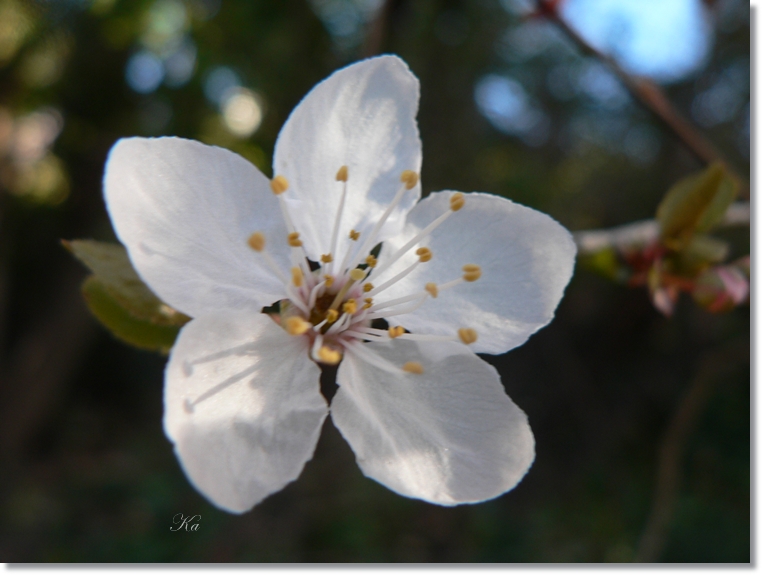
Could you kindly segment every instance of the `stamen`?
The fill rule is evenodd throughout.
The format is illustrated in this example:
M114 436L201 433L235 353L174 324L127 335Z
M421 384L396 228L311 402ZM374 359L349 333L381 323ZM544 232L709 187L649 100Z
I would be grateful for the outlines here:
M378 262L376 258L372 255L370 255L366 257L365 262L370 268L375 268Z
M342 309L346 314L352 315L357 312L357 304L355 299L350 298L343 304Z
M254 251L258 252L262 252L266 244L266 242L264 234L260 232L255 232L249 236L248 240L248 244Z
M299 238L299 232L292 232L288 234L287 239L289 246L296 248L296 247L300 247L303 245L301 240Z
M421 247L416 250L416 255L418 255L419 259L422 263L426 263L432 259L433 255L430 249L426 247Z
M292 278L293 285L298 288L302 287L304 280L304 276L301 268L297 267L293 267L291 270Z
M460 193L461 192L456 192L450 199L450 208L453 212L458 211L463 207L465 203L465 199L464 194Z
M268 266L278 277L284 284L288 284L288 279L267 251L264 250L266 243L264 233L258 232L254 232L248 239L247 243L251 248L262 256Z
M387 301L374 306L373 312L393 306L398 304L405 303L416 300L421 297L425 298L429 294L418 292L413 294L390 300Z
M336 180L338 181L347 182L348 178L348 168L346 165L342 165L337 172L336 176Z
M360 232L358 232L353 229L349 233L349 238L354 241L356 241L358 240L360 236Z
M481 269L479 265L473 264L465 264L462 269L464 273L463 279L468 282L473 282L477 280L481 277Z
M307 332L313 325L308 322L299 316L293 316L286 318L284 323L285 329L289 335L301 335Z
M333 261L333 256L329 253L330 254L325 254L321 255L321 259L320 257L322 263L329 263Z
M310 309L302 299L302 296L286 281L284 281L284 285L286 293L290 302L306 315L310 315Z
M368 282L363 285L363 292L367 293L373 290L373 284L369 282Z
M326 319L328 323L333 323L337 321L339 317L339 313L337 310L333 309L329 309L326 314Z
M364 304L362 307L363 310L366 310L373 306L373 298L367 297L365 298L364 299Z
M368 294L371 296L375 296L383 291L387 288L396 283L411 273L420 263L420 259L417 260L410 266L387 281L383 283L377 287L372 289Z
M419 362L407 362L402 366L402 370L406 372L420 375L424 372L423 367Z
M334 281L334 277L331 275L326 274L325 276L324 274L325 286L326 288L330 288L333 285Z
M271 180L270 184L272 192L276 195L279 195L285 192L289 187L289 183L287 179L282 175L278 175Z
M424 289L434 298L438 298L438 288L436 284L432 282L430 282L425 285Z
M413 188L417 184L419 180L419 175L415 172L410 170L406 170L402 172L400 177L400 181L403 182L408 190Z
M405 333L405 329L401 326L393 326L388 329L388 334L390 338L394 339L404 334Z
M382 311L377 313L375 310L368 310L372 313L368 313L360 319L369 320L387 318L400 315L411 313L421 307L428 297L424 295L413 305L406 308L398 308L398 309L386 312Z
M339 168L339 169L336 175L336 180L342 182L342 193L334 222L334 225L331 240L329 257L332 254L336 253L337 247L338 233L343 213L347 193L348 167L344 165ZM331 259L323 263L329 263L333 260L332 256ZM333 272L333 266L331 266L330 272Z
M468 328L460 328L458 331L458 335L462 342L467 345L471 344L477 341L478 337L477 333L474 329Z
M349 274L350 277L341 289L336 295L332 303L329 307L329 309L337 309L339 305L348 291L355 282L360 281L365 278L365 271L356 267Z
M330 348L326 346L321 346L317 353L318 359L323 363L330 365L335 365L339 363L342 358L342 354L338 351Z
M371 231L365 242L347 267L353 268L362 256L370 250L378 234L396 206L397 206L407 191L414 187L418 180L418 175L414 172L407 170L402 173L401 180L404 184L402 188L398 191L389 205Z
M326 285L326 280L315 285L311 291L308 302L308 306L310 309L314 309L317 299L318 295L321 289Z

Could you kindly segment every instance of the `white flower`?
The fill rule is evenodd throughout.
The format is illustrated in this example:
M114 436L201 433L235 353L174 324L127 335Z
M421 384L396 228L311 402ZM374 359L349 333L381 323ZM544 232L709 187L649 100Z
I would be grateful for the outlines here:
M575 250L571 235L550 217L497 196L442 191L420 200L421 145L415 120L419 96L418 81L400 59L386 55L343 68L315 87L291 114L276 143L272 182L243 158L225 150L175 138L120 140L111 151L105 173L105 199L118 236L143 280L167 303L193 318L181 331L166 368L164 428L190 481L217 506L232 512L243 512L295 479L311 457L329 407L319 391L319 363L338 363L338 389L330 407L333 422L349 443L364 474L403 495L447 506L491 499L516 486L534 459L534 440L525 415L505 393L496 370L474 353L503 353L519 345L550 320L572 274ZM261 310L280 301L278 322ZM381 253L365 267L370 251L382 241ZM381 329L374 320L385 318L390 329Z

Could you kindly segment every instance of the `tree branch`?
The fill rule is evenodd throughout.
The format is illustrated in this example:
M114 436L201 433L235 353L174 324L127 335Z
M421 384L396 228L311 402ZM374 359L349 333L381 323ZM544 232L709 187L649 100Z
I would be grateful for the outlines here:
M593 254L607 248L622 248L649 244L658 238L660 231L657 220L643 220L616 227L602 230L585 230L574 232L573 236L580 255ZM731 205L728 209L723 220L718 226L727 227L749 225L750 221L750 204L746 202L738 202Z
M698 160L707 165L713 162L719 161L725 164L729 175L738 183L741 197L749 198L749 181L737 173L714 145L698 131L696 127L673 106L663 91L657 84L646 78L632 76L622 69L614 59L598 50L589 43L561 17L557 8L558 0L538 0L538 13L550 20L572 40L584 54L594 57L608 66L636 100L653 113L660 122L675 135Z

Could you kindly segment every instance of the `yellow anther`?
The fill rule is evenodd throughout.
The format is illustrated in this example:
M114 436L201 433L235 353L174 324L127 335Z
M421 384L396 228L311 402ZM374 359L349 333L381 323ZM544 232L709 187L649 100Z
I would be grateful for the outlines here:
M248 239L248 244L254 251L260 252L264 249L266 242L264 234L260 232L256 232L250 235Z
M376 258L372 255L368 255L365 261L367 265L371 268L375 268L378 262Z
M362 308L363 309L369 309L373 304L373 298L367 297L369 298L364 298L364 302L365 302Z
M481 269L479 265L473 264L465 264L462 269L464 273L463 279L468 282L472 282L478 280L481 276Z
M322 263L329 263L333 261L333 256L330 254L323 254L320 259Z
M463 193L457 192L451 196L450 201L450 209L453 211L458 211L464 206L465 202L465 198Z
M430 261L432 259L433 255L430 249L426 247L421 247L416 250L416 255L419 255L419 260L423 263Z
M432 282L430 282L425 285L424 289L434 298L438 298L438 288L436 284Z
M350 315L356 313L357 309L357 304L355 299L350 298L343 304L342 309L344 312Z
M477 341L478 337L477 333L474 329L468 328L459 328L458 331L458 335L460 339L464 344L468 345L473 343Z
M363 285L363 292L365 292L366 293L371 291L374 287L372 283L368 282Z
M323 363L331 365L335 365L339 363L342 358L342 354L338 351L325 346L322 346L317 353L318 359Z
M328 323L332 323L336 322L339 317L339 313L337 310L333 309L329 309L326 314L326 319Z
M422 374L424 371L422 365L418 362L407 362L402 366L402 370L409 373L418 374Z
M405 329L401 326L393 326L388 329L388 331L389 337L393 339L398 337L404 334L405 333Z
M302 286L304 278L302 270L298 267L291 268L292 282L297 288Z
M285 328L288 334L293 335L301 335L307 332L313 325L302 318L298 316L292 316L287 318L284 323Z
M329 288L333 285L334 281L334 277L331 275L329 275L328 274L324 276L325 284L325 288Z
M351 240L356 241L358 240L360 236L360 232L358 232L353 229L349 232L349 236Z
M337 172L336 176L336 180L339 181L346 182L348 179L348 168L346 165L342 165Z
M354 268L354 269L350 271L349 275L352 280L356 282L357 281L361 281L365 276L365 271L359 268Z
M299 233L297 232L292 232L288 234L287 239L289 246L294 247L300 247L302 246L302 242L299 238Z
M289 187L289 183L287 179L282 175L278 175L271 180L270 184L272 191L275 195L279 195L285 192Z
M400 181L403 182L408 190L413 188L419 182L419 177L417 173L410 170L406 170L402 172L400 177Z

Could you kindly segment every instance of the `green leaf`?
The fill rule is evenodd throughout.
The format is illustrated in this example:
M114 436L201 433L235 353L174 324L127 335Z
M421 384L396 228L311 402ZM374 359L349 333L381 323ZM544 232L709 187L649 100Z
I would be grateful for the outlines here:
M135 317L115 298L107 285L97 276L90 276L83 284L81 289L86 302L90 310L101 323L118 338L134 346L167 354L174 343L180 328L178 325L158 325L148 320Z
M133 318L161 326L181 326L191 319L170 307L153 294L137 274L131 264L124 246L90 240L63 241L64 246L69 250L92 271L102 287L108 292L109 296Z
M685 275L694 275L715 264L723 262L728 256L730 250L730 246L728 242L703 234L694 234L677 255L677 267L679 272Z
M721 221L727 209L737 194L737 184L727 174L725 167L720 163L713 163L703 171L684 178L672 186L658 206L656 216L661 228L662 237L666 246L678 251L689 243L691 236L697 231L706 231Z
M613 248L605 248L590 255L580 256L579 260L579 264L611 280L622 283L626 283L630 276L630 273L625 265L621 261L616 252Z

